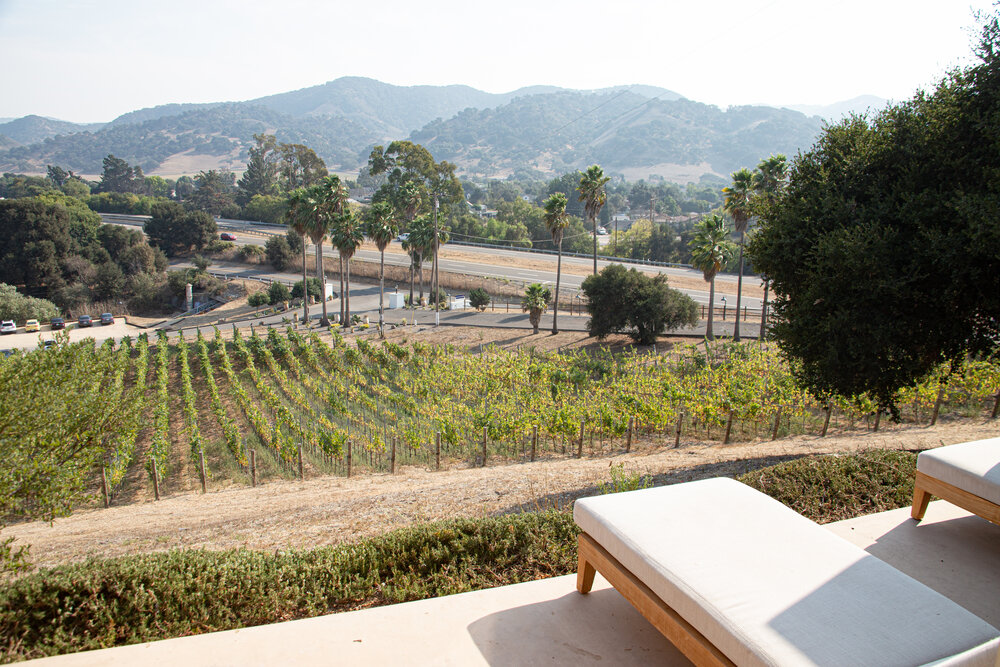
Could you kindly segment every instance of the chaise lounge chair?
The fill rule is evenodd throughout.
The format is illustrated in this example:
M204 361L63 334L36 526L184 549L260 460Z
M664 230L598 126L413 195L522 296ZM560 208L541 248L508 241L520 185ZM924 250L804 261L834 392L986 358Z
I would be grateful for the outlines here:
M918 458L911 517L918 520L922 519L926 511L931 495L947 501L1000 526L1000 437L945 446L921 452Z
M575 503L574 517L580 528L577 588L582 594L590 591L596 571L601 573L622 595L696 665L977 665L999 666L1000 631L943 596L767 496L732 479L718 478L664 487L581 499Z

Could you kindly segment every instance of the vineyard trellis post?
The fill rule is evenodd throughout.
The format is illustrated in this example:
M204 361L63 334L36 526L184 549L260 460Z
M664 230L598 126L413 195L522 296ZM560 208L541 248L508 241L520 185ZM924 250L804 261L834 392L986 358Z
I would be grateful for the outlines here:
M734 410L730 409L728 416L727 423L723 445L728 445L730 441L731 430L733 422L734 416Z
M482 440L482 465L484 468L487 464L487 458L488 454L487 450L488 436L488 427L484 425L483 429Z
M629 419L627 436L626 449L626 453L629 453L631 448L633 438L634 426L634 416L630 416Z
M207 493L207 487L206 472L204 455L204 451L199 451L199 464L200 478L202 490L202 494Z
M684 412L679 412L678 418L676 427L674 449L679 447L682 430L682 426L684 417Z
M250 449L250 463L251 475L252 487L256 487L257 483L256 453L256 449Z
M996 419L1000 413L1000 391L999 389L995 397L994 406L991 415L991 419Z
M349 479L352 474L352 442L349 438L346 442L346 475Z
M585 419L581 419L578 445L577 454L577 459L582 458L582 452L584 440L585 430Z
M832 413L832 403L828 403L824 408L825 414L824 424L821 432L820 437L826 437Z
M534 463L536 456L536 452L538 436L538 426L533 424L532 434L532 438L530 456L530 461Z
M394 436L391 441L390 469L390 474L395 474L396 470L396 454L397 440Z
M777 440L778 434L782 412L783 406L779 405L776 414L774 424L772 431L772 435L771 440Z
M152 464L152 474L154 489L154 499L158 501L160 499L159 488L159 478L156 461L155 457L151 457L150 460Z
M441 466L441 433L437 431L435 438L435 452L436 470L440 470ZM485 445L484 450L485 452Z
M298 472L300 480L304 480L304 467L303 462L302 443L300 442L297 448L297 456Z
M102 466L101 471L101 482L102 494L105 508L109 508L110 502L107 480L106 468Z

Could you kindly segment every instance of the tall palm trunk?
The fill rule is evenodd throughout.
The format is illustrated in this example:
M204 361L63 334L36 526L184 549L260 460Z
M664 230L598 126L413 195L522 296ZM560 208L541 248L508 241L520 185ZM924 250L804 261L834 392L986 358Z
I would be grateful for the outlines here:
M303 235L302 242L302 262L303 284L303 323L309 323L308 293L307 288L306 245L307 245L306 239Z
M424 285L423 262L423 257L421 254L421 261L419 269L419 296L422 306L422 302L424 298Z
M345 323L350 323L351 316L350 313L350 256L345 259L346 274L345 301Z
M714 312L715 277L714 274L710 283L710 294L707 317L706 336L707 340L714 340L713 326Z
M325 286L325 273L322 250L322 240L316 246L316 253L317 269L321 283L321 293L320 298L322 305L322 313L321 326L329 326L328 311Z
M735 318L734 333L733 338L734 342L740 342L740 316L741 304L742 286L744 262L743 253L745 232L741 232L740 241L739 269L738 278L738 287Z
M339 300L341 324L346 326L344 302L345 295L344 288L344 260L338 249L339 265L340 291Z
M414 296L414 287L415 269L413 259L411 255L410 275L409 298L410 305L411 311L415 311Z
M555 291L555 298L553 312L553 323L552 334L558 334L557 318L559 301L559 297L561 277L561 253L562 241L561 237L558 245L557 274L557 279Z
M596 215L592 218L593 232L593 272L596 276L597 272L597 232Z
M383 304L384 296L384 249L382 249L380 253L380 288L379 297L379 327L380 337L384 337L384 308Z

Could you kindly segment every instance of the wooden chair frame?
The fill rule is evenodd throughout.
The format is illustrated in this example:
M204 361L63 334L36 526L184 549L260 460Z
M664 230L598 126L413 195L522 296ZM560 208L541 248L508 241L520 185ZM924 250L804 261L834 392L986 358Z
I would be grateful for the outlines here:
M734 663L712 644L677 612L667 604L591 537L585 533L581 533L578 542L578 558L577 589L581 594L590 593L596 572L600 572L602 576L681 652L696 665L719 667L734 667Z
M964 509L995 524L1000 525L1000 506L990 501L918 470L916 474L911 515L913 519L919 520L923 518L932 495Z

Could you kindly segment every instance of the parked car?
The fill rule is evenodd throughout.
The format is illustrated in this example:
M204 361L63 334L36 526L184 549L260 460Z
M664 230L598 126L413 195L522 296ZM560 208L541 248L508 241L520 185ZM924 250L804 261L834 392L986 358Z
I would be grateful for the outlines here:
M3 320L0 324L0 334L11 334L16 333L16 326L13 320Z
M64 318L58 317L50 319L50 324L51 330L58 330L65 329L65 322Z
M402 233L398 235L397 239L401 242L403 242L408 241L409 237L409 233Z
M82 328L89 327L93 327L93 322L91 316L87 315L80 315L78 318L78 327Z
M220 234L220 240L225 241L236 241L236 236L231 233L224 232Z
M25 332L35 332L40 331L40 325L38 319L28 319L25 323L24 328Z
M101 313L100 320L102 325L109 325L114 324L114 316L110 313Z
M43 350L48 350L56 346L56 341L52 339L48 339L43 342Z
M0 352L3 356L5 358L12 356L15 352L15 350L9 349L2 349Z

